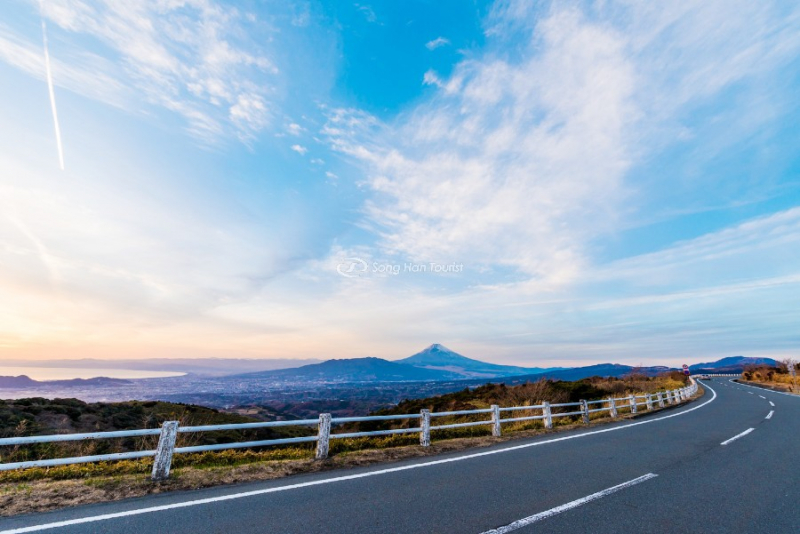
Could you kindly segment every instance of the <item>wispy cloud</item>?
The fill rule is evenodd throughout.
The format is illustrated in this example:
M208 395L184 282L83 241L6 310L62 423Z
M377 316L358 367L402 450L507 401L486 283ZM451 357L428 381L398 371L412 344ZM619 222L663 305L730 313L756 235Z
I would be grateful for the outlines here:
M420 108L385 141L407 140L400 145L378 146L353 141L346 147L370 165L369 185L376 194L365 210L369 217L381 230L383 248L388 252L419 259L469 258L473 264L515 269L533 278L555 282L569 280L583 262L582 243L608 227L607 215L619 199L620 185L629 160L625 130L636 113L632 97L635 84L632 65L625 56L622 38L615 32L589 21L575 10L559 11L537 25L530 51L522 61L512 62L495 57L459 64L450 82L456 86ZM435 84L432 75L425 78Z
M307 147L297 144L291 146L291 149L301 155L305 155L308 151Z
M326 127L335 147L364 162L373 194L364 211L379 233L384 251L412 258L467 256L488 268L510 268L533 281L566 282L590 266L590 243L635 223L626 219L636 210L622 209L625 202L640 193L641 184L630 181L630 170L675 140L685 139L686 126L675 123L682 107L693 105L743 79L773 75L800 47L798 11L745 2L733 12L722 3L692 2L662 10L649 6L627 6L624 18L615 10L593 11L555 5L546 10L526 2L497 3L487 23L489 37L499 46L484 55L460 62L446 81L430 69L422 82L440 88L436 96L387 128L386 136L369 129L365 116L339 110ZM652 184L652 191L657 194L666 184ZM513 42L515 54L507 54L505 45ZM340 128L346 121L358 128Z
M633 287L647 288L651 287L672 288L712 287L724 283L737 283L744 279L756 280L760 277L772 279L779 278L788 273L795 274L794 265L800 265L800 207L753 219L694 239L674 244L664 250L619 260L598 268L588 276L593 281L624 280ZM766 257L779 259L782 255L783 261L765 261Z
M228 133L245 140L250 139L270 122L269 94L278 70L257 42L247 37L246 27L258 23L236 9L225 7L208 0L194 0L178 4L149 1L124 4L109 1L91 2L80 0L52 0L43 4L43 15L51 23L72 35L89 37L101 41L108 52L106 58L94 57L103 64L100 70L81 61L81 56L89 57L76 42L66 39L62 59L67 65L54 68L56 84L137 111L141 109L143 102L162 107L180 115L186 120L188 130L200 139L211 142ZM32 52L32 44L6 27L0 33L0 58L29 71L28 65L13 57L12 47ZM90 81L95 74L110 79L108 83L99 85ZM71 71L70 81L62 78L62 70Z
M291 123L286 127L286 131L291 135L294 136L298 136L302 134L305 130L303 127L296 123Z
M439 87L443 87L444 85L441 79L437 73L434 70L430 69L424 73L423 80L423 84L428 85L433 85Z
M426 48L431 51L443 46L451 44L449 40L445 38L440 36L430 41L425 44Z
M356 3L355 6L359 12L363 13L362 14L368 22L373 23L377 22L378 19L376 13L370 5L364 5Z

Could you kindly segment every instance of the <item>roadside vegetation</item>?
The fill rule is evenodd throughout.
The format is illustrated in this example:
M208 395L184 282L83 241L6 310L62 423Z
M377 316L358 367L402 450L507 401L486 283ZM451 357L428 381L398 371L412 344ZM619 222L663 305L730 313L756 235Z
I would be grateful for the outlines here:
M779 362L779 366L769 366L765 365L757 366L750 366L746 367L742 375L742 381L751 383L755 385L760 385L778 391L800 394L800 380L797 376L800 372L800 363L795 363L788 361ZM789 365L795 365L795 377L790 372Z
M0 515L11 515L25 511L39 511L81 503L111 500L160 492L282 477L292 474L389 461L481 446L546 432L540 421L503 424L503 438L491 437L489 425L433 431L431 448L420 448L417 433L331 440L330 460L314 461L314 444L175 455L170 480L158 484L149 481L152 459L102 462L0 472ZM0 429L3 437L26 435L158 427L164 420L179 420L185 425L253 422L252 418L195 406L156 402L87 404L73 399L23 399L15 401L0 401ZM683 387L686 381L679 372L655 377L634 374L620 379L593 378L572 382L539 381L516 386L489 384L478 388L425 399L405 401L392 408L378 411L374 415L414 414L425 408L438 412L487 408L493 404L504 406L536 405L545 400L554 403L572 402L655 392ZM0 463L34 459L99 454L154 448L157 437L49 444L42 446L0 448ZM280 427L276 429L180 434L183 444L218 443L314 434L317 429L310 427ZM397 420L389 422L366 422L341 425L334 428L335 433L418 426L418 420ZM469 416L434 418L433 425L486 420L488 413ZM554 430L583 427L579 416L554 418ZM592 422L610 421L608 414L592 414ZM620 417L630 417L629 409L620 406ZM514 417L529 415L525 410L514 413ZM576 411L574 406L562 411Z

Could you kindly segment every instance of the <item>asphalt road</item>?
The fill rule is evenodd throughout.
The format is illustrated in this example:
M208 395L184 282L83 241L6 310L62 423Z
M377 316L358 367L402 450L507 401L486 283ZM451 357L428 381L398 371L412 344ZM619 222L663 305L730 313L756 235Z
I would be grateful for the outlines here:
M626 422L505 443L494 447L380 466L300 476L275 481L156 496L0 520L0 533L49 532L60 534L231 533L331 534L384 533L484 534L535 533L786 533L800 533L800 398L730 383L727 379L715 378L702 400Z

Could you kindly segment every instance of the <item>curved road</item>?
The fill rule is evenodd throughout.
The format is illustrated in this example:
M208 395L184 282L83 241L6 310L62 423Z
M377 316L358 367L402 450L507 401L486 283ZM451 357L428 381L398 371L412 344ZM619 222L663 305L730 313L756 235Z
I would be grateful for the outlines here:
M715 378L701 399L682 407L615 424L504 443L494 447L380 466L300 476L261 483L162 495L0 520L0 534L43 532L62 534L226 533L337 534L376 533L491 534L518 533L659 533L800 532L800 398L732 383L727 379Z

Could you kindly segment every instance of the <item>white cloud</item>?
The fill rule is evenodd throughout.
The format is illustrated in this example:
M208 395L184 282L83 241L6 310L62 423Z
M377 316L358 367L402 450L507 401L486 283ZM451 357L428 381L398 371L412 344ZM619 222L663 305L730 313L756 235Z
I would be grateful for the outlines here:
M800 208L794 208L767 216L756 218L731 227L684 242L677 243L664 250L616 261L597 270L589 276L593 281L624 280L633 286L644 288L659 287L663 288L678 287L682 288L713 287L719 284L737 284L743 280L778 279L784 276L797 274L795 266L800 265Z
M444 289L401 278L359 289L349 286L322 302L319 309L352 309L332 322L317 319L341 332L356 323L360 342L397 347L427 343L445 333L462 347L484 348L482 355L516 354L515 363L573 364L606 361L683 363L684 355L783 354L796 345L796 302L800 295L800 212L792 210L756 219L651 253L599 265L591 250L633 222L627 219L645 194L675 187L676 176L655 187L644 178L632 182L630 170L676 140L697 142L698 150L721 154L793 104L780 92L792 75L785 68L800 46L798 9L779 3L690 2L665 8L624 3L610 9L542 8L527 2L504 2L491 14L487 51L461 62L446 80L429 70L423 81L438 88L433 97L386 124L358 109L330 109L324 131L334 148L362 164L371 194L360 226L378 235L378 246L362 253L366 257L464 262L469 275L457 288ZM752 116L738 128L724 127L727 145L700 140L680 119L708 104L730 105L737 116ZM742 82L755 83L774 108L752 107L753 100L726 103L724 91ZM699 186L716 178L699 176Z
M265 127L268 121L268 111L265 103L262 97L256 94L240 94L235 104L230 107L230 116L233 123L237 125L239 131L244 138L248 138Z
M294 136L299 136L306 130L298 124L296 123L290 123L286 128L287 133Z
M724 2L698 2L662 9L625 3L617 9L582 10L556 5L546 11L527 2L497 3L487 24L490 41L488 53L460 62L446 81L429 69L422 82L440 88L434 97L390 125L382 125L374 118L353 110L335 110L324 130L335 148L363 162L373 195L364 208L371 227L378 228L383 250L410 258L464 257L486 267L511 268L529 279L562 283L573 278L591 263L587 251L593 241L629 225L630 203L639 185L628 181L631 167L676 138L687 138L687 128L675 120L679 109L715 94L736 81L778 71L800 47L800 14L779 4L740 3L741 10L726 7ZM512 56L504 52L507 46L516 51Z
M440 88L444 86L442 81L437 73L431 69L430 69L424 73L423 80L423 84L428 85L434 85Z
M462 81L454 94L442 93L429 106L421 106L387 141L408 140L396 147L362 143L337 125L346 122L340 115L329 123L337 148L359 157L369 166L369 185L376 194L365 210L369 218L381 228L382 245L387 252L423 260L458 260L476 264L515 268L530 277L556 282L570 280L584 260L581 245L608 227L607 215L619 199L621 181L628 164L625 130L636 111L631 99L635 86L632 66L625 56L622 37L612 30L590 23L574 9L555 13L537 26L530 53L517 64L493 57L459 64L453 77ZM363 117L350 115L350 123L367 124Z
M296 144L291 146L291 149L301 155L305 155L307 152L309 150L305 147L301 145Z
M177 3L152 0L132 3L120 3L111 1L91 2L80 0L51 0L42 4L44 15L52 25L68 32L52 52L55 84L74 91L119 106L139 111L144 103L163 107L182 116L193 134L209 142L226 133L232 133L243 139L249 139L268 124L267 101L276 67L257 44L247 39L244 25L253 23L235 9L221 6L210 0L193 0ZM40 69L34 60L40 55L34 42L3 26L0 30L0 59L37 76ZM103 57L85 52L82 37L96 39L106 48Z
M449 40L445 38L440 36L435 39L428 42L424 45L431 51L443 46L451 44Z
M69 90L120 108L133 97L132 91L114 76L107 74L117 70L116 66L101 56L84 51L73 54L68 63L60 60L57 54L51 56L55 84ZM0 60L39 79L45 80L44 60L40 43L24 39L7 26L0 22Z
M690 354L693 361L699 355L785 355L795 346L796 302L800 295L800 208L752 220L656 252L598 266L573 284L532 294L523 287L526 283L470 288L446 296L416 284L403 275L391 278L344 279L331 294L315 294L313 328L353 332L346 325L355 323L359 343L380 345L394 355L439 338L444 334L466 353L495 359L506 353L508 363L581 365L604 362L679 364ZM307 265L318 274L335 276L335 264L343 258L360 257L370 264L385 260L375 249L333 247L327 259ZM467 271L475 267L467 262Z

